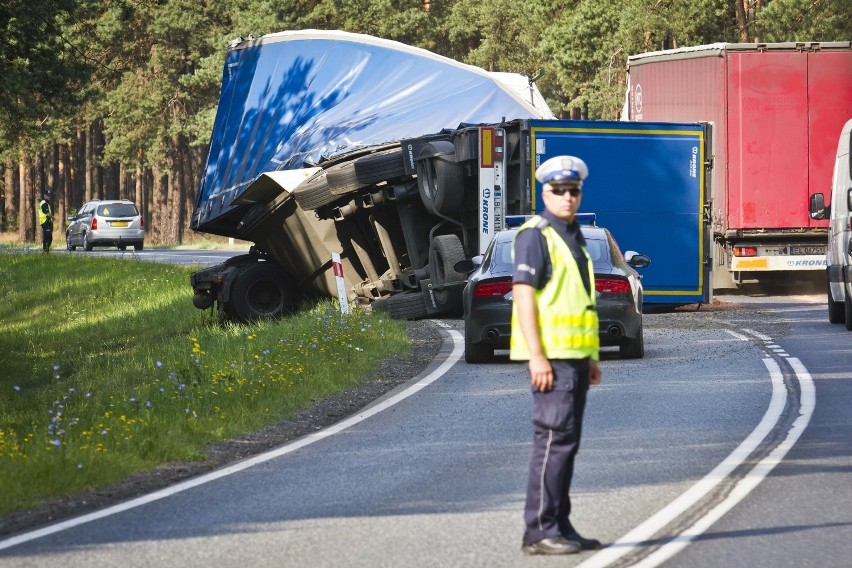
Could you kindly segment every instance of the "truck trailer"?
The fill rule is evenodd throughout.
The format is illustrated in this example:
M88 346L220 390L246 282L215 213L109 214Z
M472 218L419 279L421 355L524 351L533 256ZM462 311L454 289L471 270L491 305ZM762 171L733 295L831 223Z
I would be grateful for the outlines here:
M738 286L742 281L782 275L789 271L825 271L827 222L809 217L809 194L824 193L830 199L833 160L836 140L845 122L852 116L852 41L823 43L714 44L633 55L628 58L629 83L623 119L639 122L704 122L713 123L713 175L708 203L712 229L713 286L720 289Z
M575 154L586 160L592 172L585 184L584 210L595 212L600 225L608 227L622 244L654 258L644 275L645 303L689 303L710 301L706 199L712 164L709 155L710 125L554 120L530 81L513 90L504 78L406 46L355 34L310 31L285 33L233 44L226 60L222 90L205 176L196 199L191 228L254 242L250 252L191 275L195 306L204 310L217 305L221 313L240 321L285 314L305 298L338 294L332 255L339 253L348 301L380 308L397 317L412 319L460 313L465 261L483 253L496 232L506 227L507 217L532 215L541 209L540 190L534 176L537 165L555 154Z

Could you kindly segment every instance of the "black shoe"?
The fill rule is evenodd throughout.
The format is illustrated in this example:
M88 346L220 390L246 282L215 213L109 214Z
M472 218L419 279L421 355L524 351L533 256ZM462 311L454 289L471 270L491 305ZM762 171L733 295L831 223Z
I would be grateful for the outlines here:
M555 537L553 538L546 538L533 543L523 543L521 549L525 555L562 555L578 553L581 549L581 545L577 542L567 540L563 537Z
M576 531L568 534L564 535L565 540L576 543L584 550L599 550L602 546L601 542L596 539L586 538L580 535Z

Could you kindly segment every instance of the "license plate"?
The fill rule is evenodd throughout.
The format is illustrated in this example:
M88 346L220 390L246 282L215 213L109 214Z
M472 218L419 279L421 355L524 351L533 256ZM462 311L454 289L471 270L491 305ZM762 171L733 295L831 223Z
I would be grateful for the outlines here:
M823 245L816 245L812 246L791 246L789 250L791 255L824 255L826 252L826 247Z
M125 227L129 226L129 221L112 221L111 224L112 227Z

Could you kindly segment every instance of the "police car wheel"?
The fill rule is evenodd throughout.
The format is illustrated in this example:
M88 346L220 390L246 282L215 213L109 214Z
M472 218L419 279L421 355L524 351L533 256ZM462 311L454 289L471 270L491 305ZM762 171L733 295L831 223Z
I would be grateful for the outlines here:
M620 346L619 352L622 359L636 359L644 357L644 348L643 327L641 324L635 338L627 338Z
M834 301L831 293L830 284L827 284L827 297L829 321L830 323L835 324L843 323L846 319L844 309L844 302L840 302Z
M852 297L846 292L844 301L845 313L845 325L846 329L852 331Z
M494 354L494 349L487 345L477 344L465 341L464 359L466 363L486 363L492 361Z

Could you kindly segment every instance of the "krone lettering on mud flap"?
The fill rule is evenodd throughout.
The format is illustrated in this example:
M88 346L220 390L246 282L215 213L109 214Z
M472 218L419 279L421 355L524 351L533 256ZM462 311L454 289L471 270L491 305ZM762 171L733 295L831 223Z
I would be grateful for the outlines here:
M482 233L486 235L489 231L489 203L491 196L491 188L483 188L482 199Z

